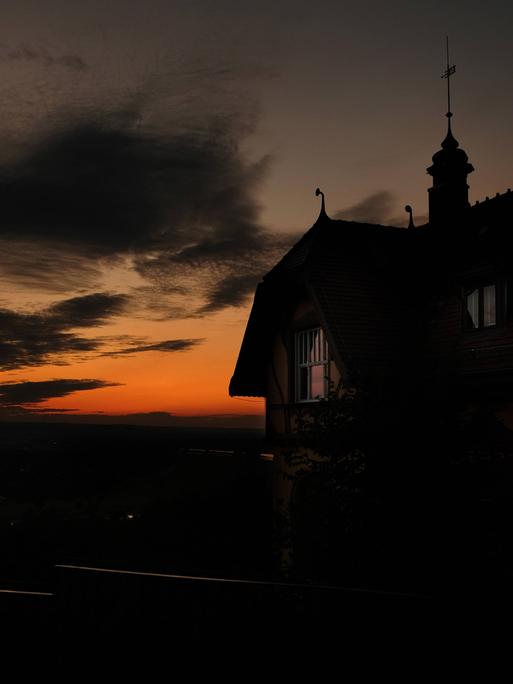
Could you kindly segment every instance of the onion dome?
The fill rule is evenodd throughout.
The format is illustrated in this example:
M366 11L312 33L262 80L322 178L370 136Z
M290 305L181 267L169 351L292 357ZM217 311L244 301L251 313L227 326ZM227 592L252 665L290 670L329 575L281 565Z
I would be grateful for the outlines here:
M464 150L459 147L459 143L454 136L452 132L450 119L453 113L447 112L448 122L448 129L447 134L441 145L442 149L436 152L432 157L433 165L428 168L427 172L434 177L434 184L439 184L435 182L435 176L441 175L442 176L451 175L455 172L458 176L463 173L465 176L472 172L474 168L468 161L468 157Z

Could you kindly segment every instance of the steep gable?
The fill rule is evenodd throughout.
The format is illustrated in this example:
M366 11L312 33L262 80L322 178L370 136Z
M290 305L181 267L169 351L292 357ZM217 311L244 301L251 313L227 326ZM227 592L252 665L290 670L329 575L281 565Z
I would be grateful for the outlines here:
M268 363L273 338L279 326L286 326L292 303L299 291L305 292L313 303L327 336L330 348L341 373L363 376L386 364L388 368L404 356L409 338L408 327L412 304L407 283L403 277L409 270L409 246L413 242L411 231L376 225L332 220L322 214L317 222L264 278L257 291L235 371L230 386L230 394L265 396L265 369Z

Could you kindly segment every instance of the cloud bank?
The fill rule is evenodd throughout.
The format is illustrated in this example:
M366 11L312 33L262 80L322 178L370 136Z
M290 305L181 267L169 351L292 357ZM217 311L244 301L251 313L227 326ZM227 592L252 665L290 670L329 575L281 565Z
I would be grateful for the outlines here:
M109 355L113 356L153 351L168 352L184 351L202 342L198 339L169 340L150 342L132 339L128 334L121 339L129 344L117 349L119 338L113 340L109 337L84 335L85 332L96 329L123 313L130 304L130 298L123 294L93 293L87 295L61 300L42 310L34 313L24 313L6 309L0 309L0 370L11 370L44 364L50 362L61 365L67 365L72 359L88 357L92 355Z
M344 209L339 210L334 214L333 218L381 225L386 225L404 227L408 225L408 216L405 211L402 215L399 211L400 206L397 195L387 190L380 190L367 196L357 203ZM427 221L427 216L423 215L414 216L416 225L420 225Z
M270 167L270 157L252 158L244 152L244 140L254 131L258 116L253 102L243 92L240 69L226 64L196 65L167 73L150 74L124 88L94 77L93 69L79 55L59 54L35 46L0 46L0 60L47 68L61 67L59 78L49 79L39 117L32 110L39 89L20 93L19 123L4 129L7 143L0 152L0 201L3 209L0 224L0 279L11 288L65 297L36 311L19 310L10 305L0 309L0 370L8 371L50 363L63 365L96 356L122 357L142 353L175 353L189 351L205 340L188 338L157 340L121 335L115 340L99 333L101 327L124 316L159 320L203 316L246 303L255 285L288 243L272 235L260 222L259 188ZM45 383L13 383L1 385L0 404L7 410L44 412L37 404L50 398L111 385L105 380L49 380ZM112 294L109 277L120 264L131 274L124 291Z
M44 47L22 44L15 47L7 45L0 45L0 61L9 62L35 62L47 67L63 67L72 71L84 71L88 69L88 65L79 54L72 53L68 54L56 55Z
M191 349L204 341L203 339L196 338L198 339L182 339L168 340L147 344L142 344L134 343L130 346L124 348L103 352L102 356L110 356L129 355L144 352L175 352L186 351Z
M23 285L52 287L52 280L59 284L63 272L69 282L79 286L82 269L86 285L97 281L99 268L121 259L131 262L135 274L147 281L148 288L141 287L137 301L160 315L204 315L224 308L243 304L261 275L271 266L284 244L260 224L258 190L270 167L270 158L251 159L241 151L244 139L256 126L256 113L231 94L221 103L208 92L188 94L188 108L180 97L173 99L167 90L159 102L158 87L154 85L141 87L125 97L61 111L22 144L15 155L0 159L0 201L4 212L0 228L0 243L7 248L0 272ZM151 289L161 294L158 306L154 297L145 302L143 294ZM216 78L230 79L229 70L215 71ZM206 75L201 72L198 85L203 89ZM163 113L163 103L171 109Z
M59 380L36 381L29 381L0 384L0 410L7 411L28 410L32 412L59 412L59 409L45 409L37 408L39 404L51 399L64 397L79 391L91 390L114 386L118 384L96 379L57 379ZM68 411L73 409L62 409Z

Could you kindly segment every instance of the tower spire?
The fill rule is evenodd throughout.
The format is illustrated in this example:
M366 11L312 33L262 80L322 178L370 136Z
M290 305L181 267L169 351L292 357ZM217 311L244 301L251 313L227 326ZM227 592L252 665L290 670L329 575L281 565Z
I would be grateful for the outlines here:
M446 115L448 119L448 123L449 131L451 130L450 124L450 120L453 115L451 111L450 88L450 77L455 73L456 69L455 65L450 66L449 53L449 39L446 35L446 70L442 76L442 78L447 80L447 111Z

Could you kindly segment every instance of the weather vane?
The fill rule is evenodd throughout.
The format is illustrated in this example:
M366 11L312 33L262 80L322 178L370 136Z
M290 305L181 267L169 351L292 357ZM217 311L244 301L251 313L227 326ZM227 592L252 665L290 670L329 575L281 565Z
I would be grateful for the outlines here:
M455 73L456 69L455 65L450 66L449 55L449 40L447 35L446 40L446 50L447 66L446 70L441 77L447 79L447 94L448 108L446 116L450 119L452 115L450 103L450 77Z

